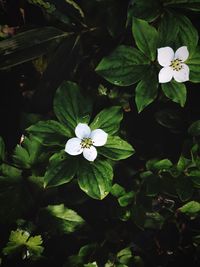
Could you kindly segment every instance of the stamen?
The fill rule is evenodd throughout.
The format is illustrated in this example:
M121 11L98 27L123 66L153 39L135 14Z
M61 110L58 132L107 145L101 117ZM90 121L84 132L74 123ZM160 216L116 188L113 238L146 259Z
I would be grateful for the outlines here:
M174 59L176 60L172 60L170 66L171 68L172 66L173 70L180 71L181 70L183 66L182 65L182 60L178 59Z
M82 139L81 143L81 147L84 148L90 148L93 144L93 142L91 138L85 138L83 139Z

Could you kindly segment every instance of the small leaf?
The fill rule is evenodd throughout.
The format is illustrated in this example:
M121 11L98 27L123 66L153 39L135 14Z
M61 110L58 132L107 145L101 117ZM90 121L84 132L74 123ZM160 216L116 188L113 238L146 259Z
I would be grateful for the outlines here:
M143 78L149 67L149 61L140 51L135 48L127 46L121 45L114 50L111 54L106 57L104 57L96 68L96 72L100 75L105 79L111 83L120 86L128 86L137 82Z
M179 209L181 212L192 216L200 213L200 203L195 201L191 201L187 203L180 208Z
M183 177L178 178L178 180L176 184L176 190L178 194L179 197L183 202L188 200L192 197L193 193L193 186L192 182L189 177L185 176L181 176Z
M136 44L141 52L151 60L154 61L156 56L158 39L158 33L156 29L152 26L148 24L149 23L145 21L140 19L133 18L132 25L132 31Z
M135 100L137 107L139 113L146 107L150 104L156 99L158 91L158 84L156 75L152 70L148 72L148 75L139 82L135 90Z
M88 123L90 119L91 108L91 104L88 98L87 99L82 96L79 89L78 85L72 82L63 82L61 86L58 89L55 96L54 101L54 111L57 117L62 124L66 125L66 126L70 131L72 136L74 133L75 128L79 122L86 123Z
M117 136L109 136L107 141L106 145L103 146L98 148L98 152L102 155L110 159L115 160L120 160L125 159L129 157L134 154L135 151L131 145L119 137Z
M45 174L44 179L44 186L51 187L61 185L67 183L68 183L72 180L76 173L78 166L78 161L72 157L67 157L65 152L61 152L63 153L57 153L55 154L50 158L49 165Z
M126 193L122 196L118 198L119 205L122 207L125 207L132 203L135 197L135 192L133 191L129 191L131 192Z
M77 214L74 210L69 209L64 206L64 204L59 204L61 205L50 205L42 210L42 219L44 218L43 222L45 227L45 223L47 219L48 223L48 227L53 230L52 231L52 232L57 231L61 233L66 233L64 234L72 233L77 230L85 224L85 222L82 217Z
M193 122L190 126L188 130L188 133L193 136L199 136L200 134L200 120Z
M116 133L119 129L121 120L123 119L123 115L121 107L117 106L115 106L108 108L104 109L96 115L96 116L93 121L90 125L91 129L94 129L92 130L99 128L103 130L108 134L111 135Z
M125 187L123 187L118 184L114 184L112 187L111 192L112 195L118 198L119 197L123 196L126 192L124 188Z
M30 255L28 256L30 257L34 256L35 257L39 257L42 253L44 249L41 245L42 245L43 242L41 237L40 235L31 237L30 238L30 234L26 231L21 230L17 230L15 231L11 231L10 238L9 236L9 241L6 246L3 250L4 255L10 255L21 252L19 253L21 253L23 257L24 249L25 247L26 249Z
M174 102L175 102L181 105L181 107L184 107L186 100L187 94L186 87L183 83L179 83L173 80L169 83L163 83L162 86L162 90L166 96Z
M71 133L69 129L64 125L63 125L56 121L52 120L49 120L45 121L40 121L37 123L31 126L27 129L25 130L37 137L40 142L45 145L63 145L66 143L67 137L71 137Z
M79 167L78 174L78 182L80 187L86 194L95 199L99 199L101 200L107 196L111 189L113 176L113 171L112 166L107 162L109 161L97 160L93 163L88 163L84 161L83 161L81 166Z

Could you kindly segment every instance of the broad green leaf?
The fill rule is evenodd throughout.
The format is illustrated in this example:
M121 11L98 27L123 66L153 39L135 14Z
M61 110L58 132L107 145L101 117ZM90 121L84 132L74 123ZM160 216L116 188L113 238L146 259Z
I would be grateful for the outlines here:
M4 160L5 158L5 144L3 139L0 135L0 161Z
M61 205L50 205L47 207L43 209L42 213L44 217L41 217L45 219L43 223L45 224L46 220L48 220L48 227L53 230L51 231L56 231L67 234L72 233L77 230L85 224L85 222L82 217L78 215L75 211L64 206L64 204L59 204Z
M37 257L41 255L44 249L42 246L43 241L40 235L32 237L27 231L19 230L15 230L17 231L11 231L10 238L9 236L9 241L6 246L3 250L4 255L11 255L17 253L21 253L23 256L24 250L25 248L29 255L28 257L33 257L31 256Z
M78 182L80 187L86 194L95 199L99 199L101 200L107 196L111 189L113 176L113 171L112 167L107 160L97 160L96 161L92 163L88 163L85 161L83 161L81 166L79 166L78 175Z
M156 1L154 0L131 0L130 10L129 11L130 14L129 17L131 14L135 17L149 21L153 21L154 20L159 16L162 11L161 1L157 0Z
M49 165L47 168L44 178L44 186L47 187L51 187L61 185L69 182L72 180L76 173L78 165L78 160L71 157L65 155L66 153L64 152L62 153L57 153L55 154L50 158Z
M200 134L200 120L193 122L190 126L188 130L188 133L193 136L199 136Z
M84 264L84 267L98 267L97 263L95 262L91 263Z
M146 77L141 80L137 85L137 86L135 90L135 100L137 107L137 109L139 113L146 107L150 104L156 99L158 91L158 84L156 75L152 69L151 69Z
M119 137L117 136L109 136L107 142L104 146L98 148L98 152L102 155L110 159L115 160L120 160L125 159L131 156L135 152L132 146L128 143Z
M94 129L92 130L99 128L103 130L108 134L111 135L117 133L119 129L121 120L123 119L123 115L121 107L117 106L112 106L114 107L107 108L98 113L90 125L91 129Z
M147 22L144 20L133 18L132 25L132 31L136 44L141 52L151 60L154 61L156 57L158 41L158 33L156 29Z
M187 63L189 67L190 71L189 77L190 81L196 83L200 82L200 47L198 46L194 52L191 57L190 56L188 61L187 59Z
M183 83L179 83L174 80L168 83L163 83L161 87L162 87L162 90L166 96L174 102L175 102L181 105L181 107L184 107L186 100L187 94L186 87Z
M178 48L182 46L187 46L190 54L190 57L194 52L198 43L198 39L199 39L197 30L196 29L191 22L186 16L181 15L177 16L176 14L177 23L179 27L179 31L176 42L176 48Z
M45 145L64 145L65 144L68 137L71 137L71 131L64 125L59 123L59 122L52 120L48 120L46 121L40 121L37 123L31 126L27 129L26 130L30 133L37 137L40 142Z
M179 30L179 25L177 24L176 17L173 13L169 12L165 12L163 16L160 21L160 23L158 29L159 38L158 45L159 43L158 48L168 46L173 47L174 43L177 38L177 37Z
M200 170L197 169L193 170L189 171L189 172L188 174L191 179L193 183L194 187L199 188L200 188Z
M183 202L188 200L192 197L193 193L193 186L192 182L190 178L186 176L182 176L180 177L179 177L177 182L176 183L176 190L181 201L183 201Z
M105 79L111 83L120 86L128 86L137 82L144 77L145 74L148 70L149 66L149 62L148 58L143 55L138 49L132 47L121 45L114 50L111 54L106 57L104 57L96 68L96 72L100 75Z
M191 201L187 203L180 208L179 209L181 212L192 216L200 213L200 203L196 201Z
M52 27L43 27L34 29L23 32L17 34L13 37L0 42L0 54L1 58L0 63L0 69L7 69L14 66L18 65L31 60L45 54L50 51L57 45L59 40L65 38L68 34L56 28Z
M78 85L72 82L66 82L66 81L62 83L62 84L58 89L55 96L54 101L54 111L56 115L60 122L64 124L70 131L71 135L75 136L74 135L75 128L79 122L84 123L88 123L90 119L91 108L91 104L88 98L87 99L82 96L79 89Z

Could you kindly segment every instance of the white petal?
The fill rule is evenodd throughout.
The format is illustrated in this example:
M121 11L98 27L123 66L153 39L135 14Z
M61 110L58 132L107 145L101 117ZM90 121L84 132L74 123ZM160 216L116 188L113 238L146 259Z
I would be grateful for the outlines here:
M183 61L186 61L187 60L189 56L189 52L187 48L187 46L183 46L179 48L178 48L175 53L175 58L179 59Z
M182 64L182 69L179 71L173 71L173 75L175 80L178 82L185 82L189 80L189 68L186 64Z
M165 67L161 69L159 73L159 83L166 83L170 81L171 81L171 80L173 76L173 69L170 67Z
M89 147L91 148L84 148L83 150L83 154L84 158L88 160L89 161L94 161L96 159L97 155L97 151L95 147L93 146Z
M106 132L100 129L96 129L92 131L90 137L92 139L94 146L102 146L106 144L108 135Z
M66 144L65 147L65 152L66 152L71 155L78 155L82 153L83 152L83 148L81 146L81 139L75 137L70 139L69 139Z
M170 65L172 60L174 59L174 52L172 48L170 47L162 47L164 48L159 48L157 49L158 53L158 61L161 66L165 67Z
M80 123L76 126L75 131L75 133L77 137L81 139L89 137L91 133L90 127L86 124L82 123Z

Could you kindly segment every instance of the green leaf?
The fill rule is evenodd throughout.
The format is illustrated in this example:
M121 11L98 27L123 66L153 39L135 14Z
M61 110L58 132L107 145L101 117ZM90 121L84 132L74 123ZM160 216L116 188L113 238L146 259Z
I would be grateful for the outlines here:
M190 178L186 176L181 176L183 177L179 177L177 182L176 185L176 190L181 201L186 201L190 199L192 197L193 193L193 186L192 182Z
M107 108L98 113L90 125L91 129L94 129L92 130L99 128L103 130L108 134L111 135L117 133L119 129L121 120L123 119L123 115L121 107L117 106L112 106L114 107Z
M181 212L192 216L200 213L200 203L195 201L191 201L187 203L180 208L179 209Z
M43 27L34 29L16 34L14 37L6 39L0 43L0 58L1 56L0 64L0 69L7 69L14 66L18 65L31 60L49 52L58 44L59 39L62 39L68 35L68 34L56 28L52 27Z
M42 210L42 215L44 226L47 219L48 223L48 228L52 229L52 232L57 231L61 233L65 233L66 234L75 232L77 230L85 224L85 222L82 217L77 214L74 210L69 209L64 206L64 204L59 204L61 205L50 205Z
M173 47L179 31L179 25L175 22L177 22L176 17L173 13L169 12L165 12L163 16L160 21L160 23L158 29L159 40L158 43L159 43L158 47L172 46Z
M174 80L169 83L164 83L161 85L162 89L162 90L166 96L174 102L175 102L181 105L181 107L184 107L186 101L187 93L185 85L183 83L179 83Z
M84 267L98 267L97 263L95 262L92 263L84 264Z
M152 21L156 19L160 14L162 10L161 1L157 0L158 1L152 0L147 0L149 1L143 0L131 0L131 4L130 8L129 13L132 13L132 15L138 18L143 19L148 21Z
M147 22L144 20L133 18L132 25L132 31L136 44L141 52L151 60L154 61L156 57L157 49L158 37L158 33L156 29Z
M161 230L165 221L164 217L157 212L148 212L146 215L146 219L144 224L144 228L154 229L158 229Z
M70 131L72 136L74 135L75 128L79 122L84 123L88 123L90 119L91 108L91 104L89 100L89 98L85 98L81 95L80 90L77 84L68 81L67 83L66 81L62 83L62 84L58 89L55 96L54 101L54 111L56 115L60 122L64 124Z
M124 188L125 187L123 187L118 184L114 184L112 187L111 192L112 195L118 198L119 197L123 196L126 192Z
M10 255L21 252L20 253L23 255L25 247L26 249L29 254L28 258L33 256L35 257L39 257L42 253L44 249L42 246L43 241L40 235L31 237L30 235L31 234L26 231L21 230L17 230L15 231L11 231L10 238L9 236L9 241L6 246L3 250L3 254L6 255Z
M45 145L63 145L66 143L67 137L71 137L71 133L69 129L65 126L56 121L52 120L49 120L45 121L40 121L37 123L31 126L27 129L25 130L37 137L40 142Z
M127 266L131 266L128 264L131 264L130 260L134 258L133 257L131 249L127 247L127 248L122 249L122 250L117 253L117 258L119 262L119 263L123 264L127 264Z
M72 157L68 157L65 152L61 152L63 153L57 153L55 154L50 158L49 165L47 168L44 178L44 186L47 187L51 187L61 185L67 183L68 183L72 180L76 173L78 166L78 160L77 160Z
M102 160L97 160L93 163L88 163L84 161L83 161L81 166L79 167L78 174L78 182L80 187L86 194L95 199L99 199L101 200L107 196L111 189L113 176L113 171L112 167L109 163L108 161Z
M188 133L193 136L199 136L200 134L200 120L193 122L190 126L188 130Z
M190 71L189 78L191 82L198 83L200 82L200 46L198 46L194 52L191 57L190 56L188 61L187 59L187 63L189 67Z
M120 160L125 159L131 156L135 151L131 145L130 144L119 137L117 136L108 136L108 138L107 143L103 146L98 148L98 152L102 155L110 159L115 160Z
M187 46L189 51L190 55L191 56L195 50L198 43L198 33L196 29L191 22L186 16L181 15L177 16L177 14L175 14L177 22L176 20L176 24L177 23L179 27L179 31L176 42L176 47L178 48L184 45Z
M140 51L135 48L123 45L121 45L114 50L111 54L106 57L104 57L96 68L96 72L100 75L105 79L111 83L120 86L128 86L137 82L144 77L145 73L148 71L149 65L149 61Z
M121 207L125 207L132 203L135 197L135 192L133 191L129 191L131 192L125 193L122 197L121 195L118 199L119 204Z
M146 107L154 101L157 96L158 90L158 85L156 73L151 69L146 77L141 80L138 84L135 90L135 100L137 107L139 113Z
M76 9L79 13L82 18L84 18L84 14L82 10L78 4L73 0L65 0L68 4L72 5L72 7Z
M44 160L48 155L44 150L42 147L42 144L33 136L28 137L25 137L23 143L22 141L22 145L17 145L14 151L13 158L14 163L19 166L23 168L29 168L35 164L43 162Z
M5 158L5 144L3 139L0 135L0 161L4 160Z

